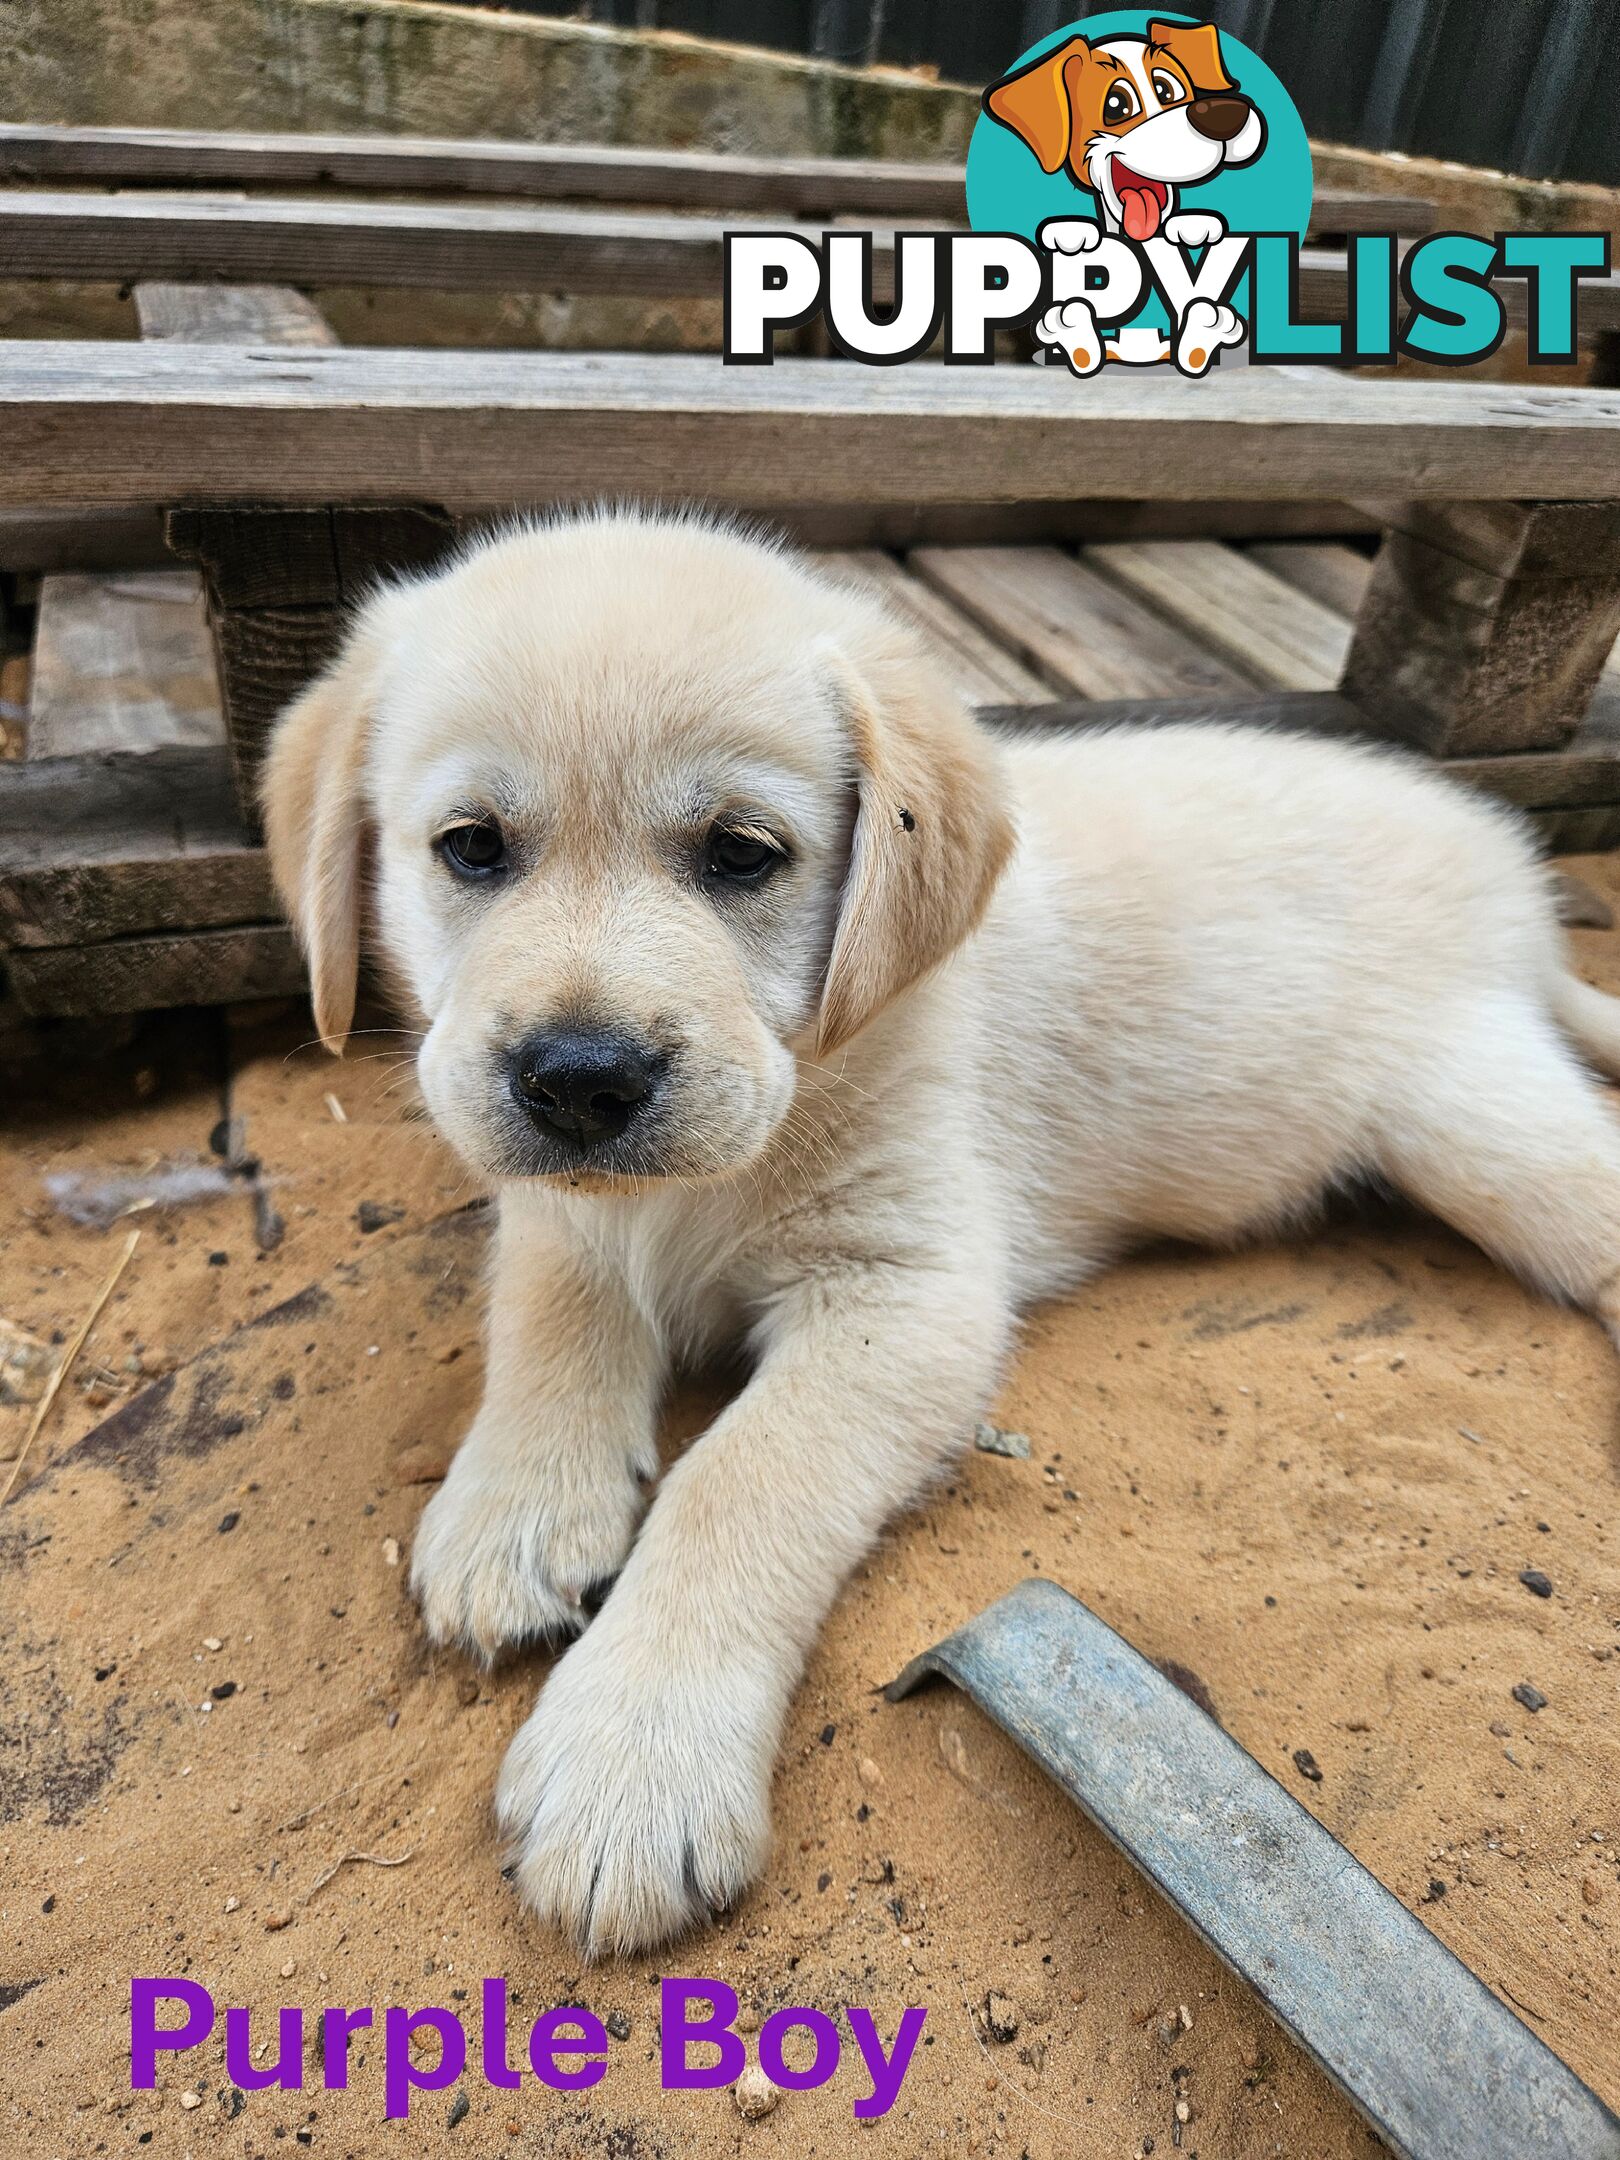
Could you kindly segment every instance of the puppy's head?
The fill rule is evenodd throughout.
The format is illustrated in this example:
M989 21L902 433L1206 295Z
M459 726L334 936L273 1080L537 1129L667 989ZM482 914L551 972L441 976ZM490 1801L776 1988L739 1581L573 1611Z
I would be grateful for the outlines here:
M757 1156L792 1104L800 1059L836 1051L974 927L1012 842L992 751L909 634L876 606L783 553L697 520L619 514L559 523L483 543L441 575L383 592L365 608L339 661L280 721L265 773L265 821L273 872L308 954L318 1027L338 1049L352 1019L366 886L381 952L428 1024L418 1066L428 1106L457 1151L488 1176L560 1176L576 1184L724 1174Z
M1154 237L1171 208L1171 188L1208 179L1224 165L1250 163L1264 147L1265 125L1257 108L1243 97L1226 71L1217 27L1153 21L1144 37L1122 36L1093 43L1078 36L989 88L983 109L1028 144L1048 174L1067 166L1074 179L1098 195L1111 224L1138 242Z

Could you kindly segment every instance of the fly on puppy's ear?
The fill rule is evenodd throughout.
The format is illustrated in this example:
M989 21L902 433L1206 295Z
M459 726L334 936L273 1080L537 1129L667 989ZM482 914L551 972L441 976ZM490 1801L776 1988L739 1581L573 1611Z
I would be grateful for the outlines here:
M378 603L361 619L335 663L285 711L276 724L259 788L271 874L307 959L316 1027L326 1048L340 1056L352 1022L357 994L366 833L364 768L381 643Z
M1016 840L994 743L975 724L908 631L886 623L880 635L864 640L840 663L839 676L856 764L858 805L850 857L821 1002L816 1049L823 1053L840 1048L892 1000L952 953L977 925Z

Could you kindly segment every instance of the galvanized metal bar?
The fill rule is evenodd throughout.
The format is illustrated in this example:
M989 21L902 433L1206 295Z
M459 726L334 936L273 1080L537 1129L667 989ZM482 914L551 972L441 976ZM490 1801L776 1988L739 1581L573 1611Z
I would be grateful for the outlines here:
M1048 1581L1030 1580L910 1664L885 1693L896 1701L936 1674L960 1686L1049 1773L1260 1998L1393 2149L1408 2160L1620 2160L1620 2119L1235 1741L1084 1605Z

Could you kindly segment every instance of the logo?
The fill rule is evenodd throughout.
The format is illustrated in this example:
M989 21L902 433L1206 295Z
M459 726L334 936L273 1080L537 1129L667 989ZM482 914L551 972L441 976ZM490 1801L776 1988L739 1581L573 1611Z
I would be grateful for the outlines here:
M1086 377L1105 365L1174 364L1184 375L1199 376L1245 337L1250 238L1262 233L1297 243L1306 235L1312 200L1311 157L1304 127L1282 84L1257 55L1213 26L1131 9L1098 17L1039 43L985 93L966 168L969 218L976 230L1021 234L1047 256L1047 304L1034 328L1042 350Z
M1030 47L984 94L966 160L968 232L750 231L725 235L725 362L770 366L777 333L823 317L832 346L846 358L881 367L935 355L947 365L992 365L1008 331L1028 332L1037 362L1057 363L1082 380L1111 368L1160 367L1200 379L1229 359L1336 366L1389 365L1404 356L1457 367L1488 359L1505 338L1510 314L1501 284L1523 281L1515 302L1533 364L1567 364L1577 356L1579 283L1610 270L1606 233L1353 233L1341 252L1302 257L1313 204L1310 144L1288 91L1256 53L1212 24L1140 7L1089 16ZM1309 316L1300 301L1304 268L1321 303Z

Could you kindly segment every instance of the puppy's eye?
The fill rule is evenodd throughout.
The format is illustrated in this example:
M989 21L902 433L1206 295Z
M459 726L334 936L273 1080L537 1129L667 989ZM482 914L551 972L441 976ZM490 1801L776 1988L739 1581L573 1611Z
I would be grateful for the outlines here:
M457 875L469 880L488 879L507 868L507 845L500 827L492 818L477 818L456 824L440 835L437 846L446 863Z
M751 830L738 830L716 825L705 842L704 874L713 882L747 886L763 883L785 859L783 851L778 844Z
M1135 116L1138 110L1138 103L1134 92L1127 84L1117 83L1108 91L1102 110L1102 116L1105 124L1116 125Z
M1184 101L1187 93L1180 81L1159 70L1152 75L1151 84L1155 94L1163 105L1170 106Z

